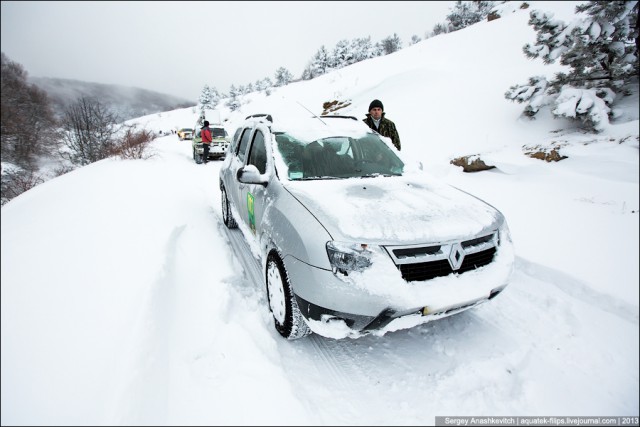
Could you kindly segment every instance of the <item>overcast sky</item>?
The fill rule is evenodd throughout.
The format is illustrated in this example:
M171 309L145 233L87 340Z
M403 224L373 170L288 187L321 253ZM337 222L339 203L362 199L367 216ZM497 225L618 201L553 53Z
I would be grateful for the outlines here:
M193 2L183 1L131 2L64 2L2 1L1 28L2 51L12 60L23 65L30 76L63 78L139 87L196 100L205 83L227 93L231 84L244 85L266 77L273 78L276 69L283 66L298 78L309 61L323 44L330 52L339 40L370 37L374 43L396 33L407 47L413 34L423 38L436 23L443 22L454 2L416 1L375 2L293 1L245 2L223 1Z

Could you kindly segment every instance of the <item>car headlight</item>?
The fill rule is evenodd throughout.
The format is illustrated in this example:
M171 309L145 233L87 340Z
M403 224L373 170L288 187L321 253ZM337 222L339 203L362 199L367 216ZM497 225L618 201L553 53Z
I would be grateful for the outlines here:
M356 271L361 272L372 264L371 258L373 254L366 244L357 244L329 241L326 245L327 254L334 273L340 272L346 276L349 272Z

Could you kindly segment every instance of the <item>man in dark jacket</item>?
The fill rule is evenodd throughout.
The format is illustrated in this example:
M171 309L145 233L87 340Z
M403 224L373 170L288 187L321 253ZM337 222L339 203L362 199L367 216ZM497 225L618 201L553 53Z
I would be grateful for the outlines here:
M375 99L370 103L369 112L363 120L369 127L383 136L389 137L396 148L400 151L401 147L400 139L394 123L388 119L384 118L385 114L383 111L383 105L380 100Z
M212 135L211 131L209 127L209 121L205 120L204 125L201 129L201 136L203 147L203 155L202 160L205 165L208 161L209 152L210 148L210 145L212 141Z

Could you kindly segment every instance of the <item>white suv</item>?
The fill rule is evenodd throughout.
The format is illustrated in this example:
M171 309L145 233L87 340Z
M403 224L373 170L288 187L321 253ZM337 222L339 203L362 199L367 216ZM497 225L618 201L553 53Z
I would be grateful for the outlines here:
M514 252L505 218L499 211L474 196L437 181L417 167L411 168L387 138L383 138L354 117L329 116L282 121L264 115L248 118L236 133L219 173L223 221L229 229L239 227L261 260L265 289L277 331L287 339L300 338L312 332L334 338L357 337L368 333L381 335L389 331L407 328L457 313L492 299L506 287L512 271Z

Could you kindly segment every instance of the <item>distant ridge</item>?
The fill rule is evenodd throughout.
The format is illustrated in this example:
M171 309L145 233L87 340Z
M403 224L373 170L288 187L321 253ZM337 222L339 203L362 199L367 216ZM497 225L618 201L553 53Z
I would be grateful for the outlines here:
M113 110L122 121L155 113L167 111L196 105L198 101L192 101L166 94L139 88L66 79L42 77L29 77L28 81L46 92L52 100L55 113L61 115L66 107L82 97L92 97L96 98Z

